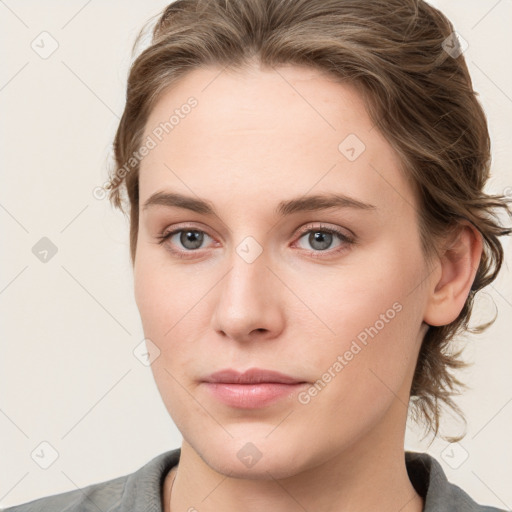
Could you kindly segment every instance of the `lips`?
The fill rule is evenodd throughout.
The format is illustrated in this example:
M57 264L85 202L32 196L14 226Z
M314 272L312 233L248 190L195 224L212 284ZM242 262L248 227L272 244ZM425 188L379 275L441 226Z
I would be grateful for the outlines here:
M286 399L290 399L305 386L310 384L300 379L274 371L256 368L252 368L242 373L232 369L226 369L214 373L203 380L202 385L210 396L230 407L241 409L260 409Z
M212 374L205 379L205 382L216 383L247 384L273 383L290 384L295 384L304 383L305 381L275 371L256 368L252 368L242 373L232 369L227 369L216 372Z

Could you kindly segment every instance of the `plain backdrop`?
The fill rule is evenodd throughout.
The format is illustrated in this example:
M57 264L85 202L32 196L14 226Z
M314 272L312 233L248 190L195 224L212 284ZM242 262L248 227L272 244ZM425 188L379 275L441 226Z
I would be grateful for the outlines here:
M93 189L106 181L112 141L124 104L126 80L134 38L145 21L162 10L168 2L156 0L139 2L75 0L66 2L0 1L1 62L0 81L2 174L0 192L0 223L2 231L0 278L1 337L0 380L0 508L132 473L159 453L181 446L181 436L163 405L150 370L132 353L144 338L133 295L133 283L129 255L127 220L104 199L94 198ZM510 371L512 314L511 242L505 237L506 261L497 281L480 294L475 320L487 320L498 310L498 320L484 335L465 337L465 358L475 364L462 375L470 390L456 400L468 417L467 436L454 446L438 438L431 443L420 438L420 430L411 423L407 430L406 449L430 452L443 465L449 480L465 489L476 501L508 509L512 506L511 466L512 376ZM512 194L512 69L510 65L512 4L509 0L437 1L433 4L445 12L468 45L464 53L477 92L488 116L493 144L493 173L487 191ZM459 433L461 426L447 415L442 429L448 433Z

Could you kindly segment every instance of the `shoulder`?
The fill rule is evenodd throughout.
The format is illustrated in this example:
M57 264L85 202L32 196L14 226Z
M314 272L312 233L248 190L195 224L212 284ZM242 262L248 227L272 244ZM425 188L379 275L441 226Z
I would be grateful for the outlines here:
M479 504L472 499L467 493L458 486L449 482L440 463L428 453L410 452L406 451L405 454L407 470L412 484L425 501L424 512L506 512L505 510Z
M74 490L38 499L2 510L2 512L121 512L132 510L161 511L161 486L167 472L172 467L178 462L180 454L180 448L159 455L133 473L129 474Z
M54 495L41 498L19 505L5 509L4 512L34 512L53 511L57 512L72 511L88 512L101 510L105 512L112 509L119 501L122 495L129 475L99 483L90 485L86 487Z

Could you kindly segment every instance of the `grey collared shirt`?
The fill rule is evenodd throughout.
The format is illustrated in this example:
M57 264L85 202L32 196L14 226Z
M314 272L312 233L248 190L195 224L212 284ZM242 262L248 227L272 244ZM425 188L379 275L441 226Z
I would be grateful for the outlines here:
M5 512L159 512L163 510L161 498L163 482L169 470L179 462L181 448L159 454L138 470L130 474L75 490L51 496L40 498L27 503L5 509ZM430 454L405 451L407 471L412 484L425 501L424 512L505 512L504 510L477 504L469 495L456 485L449 483L440 464ZM196 503L198 511L201 506Z

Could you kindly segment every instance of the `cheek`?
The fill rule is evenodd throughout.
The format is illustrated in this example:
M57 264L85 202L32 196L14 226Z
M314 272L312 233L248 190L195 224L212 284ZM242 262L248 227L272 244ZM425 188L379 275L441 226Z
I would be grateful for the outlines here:
M189 322L194 320L193 308L187 304L186 295L181 287L185 285L178 272L171 274L168 270L162 269L155 263L143 258L141 250L141 258L136 264L134 275L134 292L143 327L144 336L158 347L159 355L151 364L151 369L155 382L163 401L173 420L179 429L185 429L187 416L192 413L197 417L201 416L202 410L195 410L189 394L183 388L188 387L190 375L186 371L194 368L194 352L186 350L193 347L190 337L193 333L189 330L191 326Z
M381 265L360 263L349 267L336 269L328 274L322 273L306 278L306 272L294 281L294 289L299 297L304 297L309 310L316 318L316 338L341 342L358 337L363 341L369 335L367 331L383 333L394 322L400 311L412 298L406 294L411 291L411 276L417 271L413 269L407 270L390 259L388 263L381 261Z
M168 393L171 388L176 392L180 385L171 377L174 376L181 384L191 379L191 374L197 367L197 359L201 357L200 345L210 317L207 291L215 284L209 279L196 279L187 271L141 257L134 272L134 292L142 323L145 337L150 339L158 348L160 352L159 357L151 365L157 384L162 387L161 392Z
M162 281L162 276L158 276L158 272L152 267L143 263L142 258L135 264L134 279L134 291L135 299L140 315L146 337L154 336L159 326L158 325L162 320L162 314L167 306L167 302L169 299L164 292L165 288L161 285Z
M309 354L317 370L317 381L298 398L303 407L305 421L312 432L316 429L324 429L334 437L341 436L339 429L343 424L344 439L355 439L376 424L394 403L399 412L409 401L409 380L412 376L419 346L415 338L417 331L416 322L410 320L417 317L415 306L403 301L389 304L388 297L380 305L374 302L371 307L352 310L354 317L345 322L339 317L335 326L338 336L329 344L318 343L315 353ZM328 423L317 424L322 418L330 418Z
M355 383L355 395L362 396L369 393L390 393L386 385L395 392L400 388L404 380L413 369L419 347L423 300L421 287L416 286L421 282L423 270L421 260L413 250L404 255L395 249L382 250L372 256L374 263L359 261L356 268L342 269L320 290L308 295L308 305L321 319L326 328L319 327L326 333L324 337L317 335L312 338L317 341L309 349L317 371L346 376L332 387L340 386L340 393L345 393L345 382ZM307 286L298 292L306 296ZM330 379L326 373L324 381Z
M151 335L158 339L162 340L170 338L170 334L166 335L172 327L192 307L187 305L197 299L197 294L184 273L168 267L161 261L151 257L150 251L141 251L134 267L134 293L137 306L139 310L145 334L149 337Z

